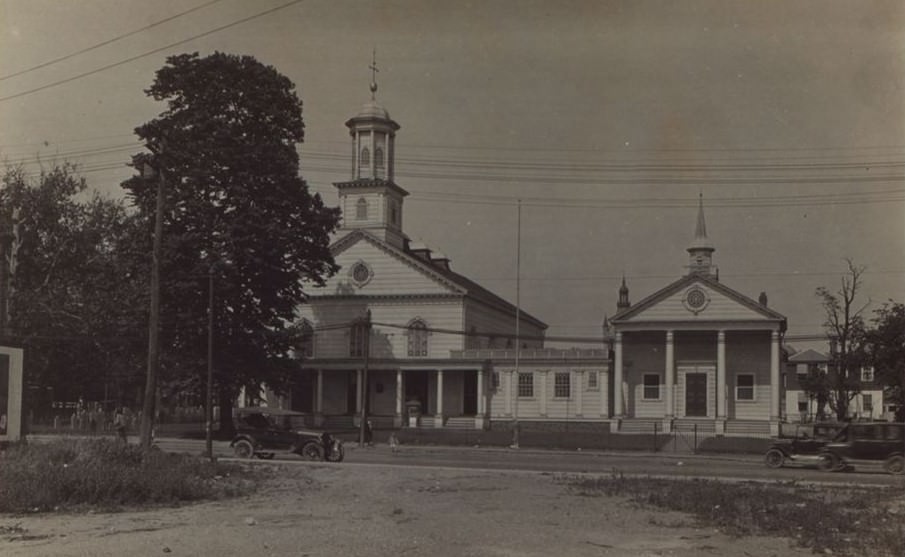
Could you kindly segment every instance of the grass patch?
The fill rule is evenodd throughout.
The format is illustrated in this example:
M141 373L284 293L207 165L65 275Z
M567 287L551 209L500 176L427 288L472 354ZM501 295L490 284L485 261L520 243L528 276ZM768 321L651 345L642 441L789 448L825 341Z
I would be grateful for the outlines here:
M0 511L9 513L38 512L85 507L112 510L132 506L154 504L171 504L233 496L246 493L253 483L238 465L215 463L196 457L166 453L156 449L145 451L135 445L127 445L108 439L65 439L47 444L18 444L0 454Z
M629 478L616 473L612 477L596 478L569 478L565 481L577 494L591 496L601 495L625 497L642 505L657 507L690 514L703 524L716 527L727 534L739 536L761 535L793 538L800 545L822 553L840 555L905 556L905 500L900 489L859 488L848 486L830 487L753 483L727 483L710 480Z

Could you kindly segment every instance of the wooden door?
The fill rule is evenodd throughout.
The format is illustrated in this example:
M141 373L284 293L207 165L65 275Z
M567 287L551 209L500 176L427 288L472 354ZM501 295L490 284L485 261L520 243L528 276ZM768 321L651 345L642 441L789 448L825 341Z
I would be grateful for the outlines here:
M707 373L687 373L685 377L686 397L685 395L686 410L685 415L688 417L707 417Z

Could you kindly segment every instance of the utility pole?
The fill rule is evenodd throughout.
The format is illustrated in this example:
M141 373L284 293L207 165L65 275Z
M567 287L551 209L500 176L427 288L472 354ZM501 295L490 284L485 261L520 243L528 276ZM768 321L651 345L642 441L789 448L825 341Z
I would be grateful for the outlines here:
M371 329L371 312L368 308L363 322L355 325L359 330L363 329L363 356L364 362L363 366L362 383L359 387L361 391L360 432L359 430L359 447L365 447L368 410L368 379Z
M158 179L156 197L155 222L152 251L152 261L150 283L150 307L148 341L148 350L147 373L140 426L140 443L143 449L150 449L151 446L159 366L160 275L160 266L163 224L165 177L159 156L156 170ZM149 147L157 155L161 155L155 148Z
M213 379L213 345L214 315L214 274L216 265L215 263L210 266L208 277L208 328L207 351L207 377L205 410L206 424L206 453L208 458L213 462L212 436L213 402L212 403Z

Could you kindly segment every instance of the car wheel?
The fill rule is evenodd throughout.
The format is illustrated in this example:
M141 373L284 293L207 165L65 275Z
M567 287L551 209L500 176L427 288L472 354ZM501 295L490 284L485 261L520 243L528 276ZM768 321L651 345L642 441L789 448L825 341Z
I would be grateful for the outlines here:
M308 460L316 461L323 460L323 449L318 443L310 442L302 447L301 456Z
M840 458L836 455L832 453L824 453L820 455L820 459L818 463L818 468L823 471L836 471L840 469L842 465Z
M765 461L766 465L770 468L781 468L784 463L784 454L778 449L771 449L766 453L765 457Z
M342 462L344 458L344 449L342 445L338 445L334 450L330 450L327 456L327 460L333 462Z
M890 474L899 475L905 474L905 456L899 455L893 455L884 461L884 470Z
M254 448L251 442L245 439L243 439L234 443L233 446L234 454L239 458L252 458L254 455Z

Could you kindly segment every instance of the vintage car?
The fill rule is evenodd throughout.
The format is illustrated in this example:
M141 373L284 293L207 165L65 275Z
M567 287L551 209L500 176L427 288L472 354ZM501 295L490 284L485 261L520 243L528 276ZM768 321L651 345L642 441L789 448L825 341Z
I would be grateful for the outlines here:
M856 463L864 464L871 461L882 462L885 470L891 474L905 474L905 423L879 422L854 422L847 425L832 442L828 443L821 449L819 466L820 470L831 471L853 470Z
M340 462L345 457L342 443L328 432L318 431L304 428L305 414L276 408L255 407L237 409L236 434L231 443L236 457L271 459L278 452L294 453L309 460L324 460Z
M819 462L819 452L825 445L836 437L845 424L828 422L819 422L807 424L797 424L794 436L790 437L781 437L775 440L765 454L765 464L771 468L779 468L787 464L795 464L816 466Z

